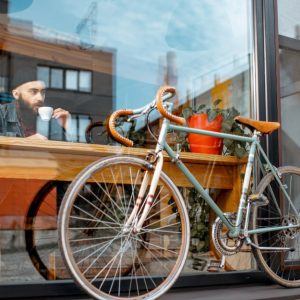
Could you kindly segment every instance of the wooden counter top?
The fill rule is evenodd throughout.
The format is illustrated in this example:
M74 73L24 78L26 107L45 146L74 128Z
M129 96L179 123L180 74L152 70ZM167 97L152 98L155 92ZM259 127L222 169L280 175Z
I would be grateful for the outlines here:
M35 140L24 138L0 137L0 178L34 179L71 181L84 167L96 160L106 156L115 155L131 155L144 158L150 149L134 148L115 146L51 141ZM218 155L212 155L183 152L179 155L182 160L199 181L206 187L225 189L232 189L239 173L238 169L245 164L245 160L240 160L235 157ZM183 186L187 187L191 186L182 173L180 173L175 165L171 163L169 158L164 153L166 160L164 166L164 170L175 182L179 186Z

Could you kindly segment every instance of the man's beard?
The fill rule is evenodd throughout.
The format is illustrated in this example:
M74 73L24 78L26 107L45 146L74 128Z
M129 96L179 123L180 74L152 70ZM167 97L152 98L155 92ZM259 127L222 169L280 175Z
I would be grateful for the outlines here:
M21 121L26 128L31 131L36 131L37 112L34 109L34 108L30 106L20 97L18 100L18 114L21 119Z
M43 106L43 102L42 101L38 102L33 105L29 105L26 101L23 100L22 95L21 93L18 101L19 106L22 111L33 114L37 114L38 110L39 107Z

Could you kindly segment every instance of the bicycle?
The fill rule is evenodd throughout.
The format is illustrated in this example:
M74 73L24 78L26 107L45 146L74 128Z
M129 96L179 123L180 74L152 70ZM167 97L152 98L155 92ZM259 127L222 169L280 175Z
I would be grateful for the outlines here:
M129 121L148 114L155 109L164 117L155 149L145 160L126 156L109 157L91 164L76 177L68 188L61 205L59 215L59 245L66 265L76 283L91 296L97 299L156 299L165 293L174 283L183 268L188 254L190 233L189 220L184 200L178 189L169 177L162 171L164 150L171 160L193 185L217 216L212 229L212 239L217 250L224 256L232 255L239 252L244 244L250 246L258 264L273 280L286 287L300 287L300 273L299 269L300 257L298 242L300 225L298 212L300 187L299 182L300 168L290 166L277 168L271 164L260 143L260 136L277 130L281 125L276 122L263 122L237 116L236 121L250 128L253 132L251 136L240 136L197 129L186 127L184 119L172 114L173 104L166 101L176 94L173 87L163 87L158 90L156 99L144 107L133 110L118 110L111 115L108 128L115 139L127 146L133 146L132 141L120 135L115 126L116 117L127 116ZM235 214L223 212L189 171L180 159L179 152L174 152L166 142L166 134L170 131L179 131L213 136L248 142L250 147L238 210ZM255 155L264 175L256 190L248 195ZM92 182L99 187L99 195L88 188ZM87 230L92 234L88 238L80 234Z

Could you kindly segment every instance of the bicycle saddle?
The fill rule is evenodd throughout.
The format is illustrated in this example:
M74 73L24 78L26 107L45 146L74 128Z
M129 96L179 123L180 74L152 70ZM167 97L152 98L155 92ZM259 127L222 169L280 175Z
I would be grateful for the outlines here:
M280 123L276 122L257 121L252 119L239 116L237 116L236 118L235 116L235 121L248 127L252 130L256 129L258 131L265 134L269 134L276 130L280 127Z

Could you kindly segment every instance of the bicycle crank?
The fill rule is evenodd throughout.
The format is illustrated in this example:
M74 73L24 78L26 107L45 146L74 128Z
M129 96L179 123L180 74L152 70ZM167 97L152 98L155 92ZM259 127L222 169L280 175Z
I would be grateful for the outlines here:
M239 238L230 238L228 235L228 229L221 219L218 217L215 221L212 227L212 237L215 248L223 255L226 256L230 256L235 254L239 252L243 244L243 239ZM234 213L226 213L224 214L230 222L234 222L236 218L236 214Z

